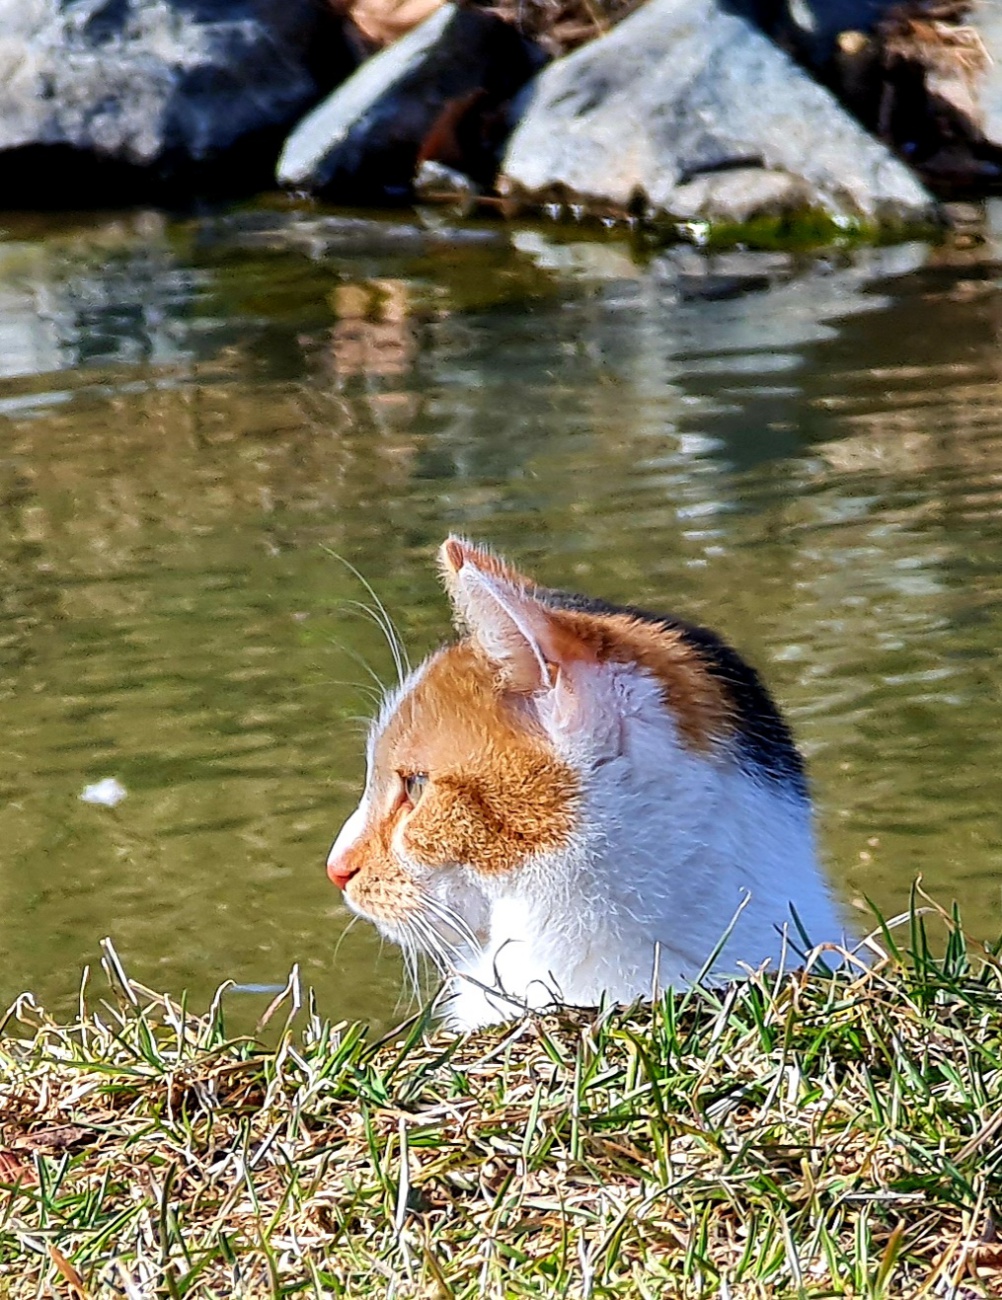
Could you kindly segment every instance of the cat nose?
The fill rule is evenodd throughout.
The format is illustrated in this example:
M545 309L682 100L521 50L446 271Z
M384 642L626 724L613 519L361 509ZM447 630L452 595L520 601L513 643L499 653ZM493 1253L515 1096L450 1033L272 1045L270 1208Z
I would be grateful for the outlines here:
M328 853L326 865L328 877L339 889L344 890L352 876L357 873L358 866L353 860L353 849L362 836L365 825L365 813L361 803L343 825Z
M336 844L328 856L326 867L328 877L337 887L343 891L351 879L358 872L358 867L352 863L350 854L336 851Z

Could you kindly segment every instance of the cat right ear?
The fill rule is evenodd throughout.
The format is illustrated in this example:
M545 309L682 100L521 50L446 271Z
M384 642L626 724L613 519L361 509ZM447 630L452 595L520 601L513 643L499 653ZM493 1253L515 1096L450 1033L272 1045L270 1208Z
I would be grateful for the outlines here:
M494 556L452 536L441 546L440 564L457 619L490 660L499 666L507 683L515 690L533 693L549 689L557 679L559 667L567 653L567 632L558 625L550 609L534 595L531 582Z

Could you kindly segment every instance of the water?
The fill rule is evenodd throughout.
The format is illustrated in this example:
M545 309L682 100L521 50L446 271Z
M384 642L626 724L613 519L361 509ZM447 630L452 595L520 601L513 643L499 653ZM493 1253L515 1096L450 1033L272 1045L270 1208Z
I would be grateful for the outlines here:
M109 934L135 978L204 1001L224 978L242 986L229 1000L236 1023L251 1023L296 961L327 1014L387 1023L398 1010L399 962L361 922L352 928L322 865L330 841L355 799L362 770L361 720L372 710L370 669L389 681L392 660L343 556L371 579L416 657L447 633L448 615L431 560L449 529L494 543L547 583L672 610L721 629L767 674L809 757L825 854L841 897L901 909L916 873L944 904L956 897L976 934L999 932L1002 871L998 824L1002 713L996 666L1002 619L1002 301L999 245L891 248L813 257L634 251L627 239L495 226L453 228L408 217L384 222L285 207L240 210L174 223L155 213L0 220L0 697L0 1002L29 987L57 1013L72 1007L81 972ZM80 801L84 788L114 776L128 793L114 808Z

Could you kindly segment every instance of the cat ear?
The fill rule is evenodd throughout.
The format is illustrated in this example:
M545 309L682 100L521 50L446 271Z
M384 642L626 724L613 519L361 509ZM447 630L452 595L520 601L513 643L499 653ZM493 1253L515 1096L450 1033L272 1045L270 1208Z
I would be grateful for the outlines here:
M561 635L551 612L533 593L533 583L489 553L478 549L459 538L451 537L441 547L440 564L457 620L465 627L490 660L502 668L506 681L516 690L535 692L549 688L556 681Z

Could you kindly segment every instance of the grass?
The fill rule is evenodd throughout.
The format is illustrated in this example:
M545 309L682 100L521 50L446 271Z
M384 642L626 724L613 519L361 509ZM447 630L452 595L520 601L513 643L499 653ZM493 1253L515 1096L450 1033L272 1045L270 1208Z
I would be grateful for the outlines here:
M976 1297L1002 1293L1002 1252L994 1222L1002 1203L1002 965L995 950L966 940L955 917L915 910L905 952L889 927L880 936L884 956L836 974L755 975L721 989L696 988L632 1009L567 1010L460 1039L432 1031L425 1013L380 1042L368 1043L360 1026L326 1023L308 1005L272 1048L225 1036L218 999L202 1017L129 981L107 946L112 996L58 1025L25 996L9 1012L0 1035L0 1297L188 1297L504 1297ZM292 979L284 1005L292 1023L299 985Z

